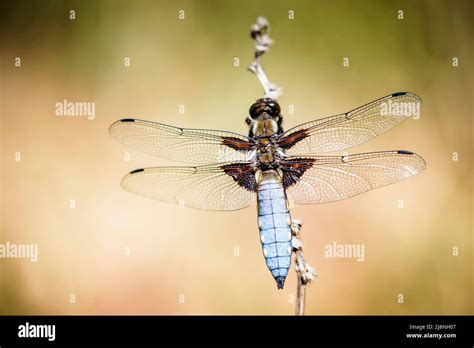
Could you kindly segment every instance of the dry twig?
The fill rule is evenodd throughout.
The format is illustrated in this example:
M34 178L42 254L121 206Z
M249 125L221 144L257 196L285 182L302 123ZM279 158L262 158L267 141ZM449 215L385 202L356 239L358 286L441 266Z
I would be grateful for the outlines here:
M270 82L266 75L261 63L261 58L263 54L269 50L269 46L274 42L269 38L270 29L268 21L263 17L257 17L257 23L253 24L251 28L251 35L255 42L255 47L254 60L247 69L256 74L264 89L265 97L277 100L283 93L280 87Z
M314 268L305 261L302 248L302 244L299 238L299 233L301 229L301 221L293 220L291 228L293 236L292 241L293 251L295 255L295 268L297 275L297 293L296 300L295 315L304 315L305 306L306 290L307 284L312 281L316 278L316 273Z

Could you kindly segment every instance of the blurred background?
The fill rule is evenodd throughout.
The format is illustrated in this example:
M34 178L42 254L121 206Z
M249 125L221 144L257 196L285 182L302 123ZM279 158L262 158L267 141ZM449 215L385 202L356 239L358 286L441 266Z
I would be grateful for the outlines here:
M474 7L471 1L252 1L248 0L152 1L124 1L10 1L3 4L1 25L1 220L0 243L39 244L39 260L0 259L0 314L293 314L296 279L293 268L283 290L279 291L263 259L258 233L255 206L235 212L202 212L157 202L128 193L119 186L123 175L133 169L172 163L125 148L108 135L109 124L123 117L134 117L186 127L223 129L247 134L244 118L250 105L263 94L256 77L245 70L254 52L248 29L260 14L268 18L275 43L262 61L270 79L283 87L285 94L280 100L286 128L325 116L341 113L396 91L411 91L424 99L420 119L407 122L350 152L404 149L421 154L428 166L420 176L340 202L313 206L294 206L292 216L303 221L302 237L307 261L317 269L318 277L308 290L307 314L473 314L472 143L473 19ZM96 103L96 118L55 116L55 104L64 100ZM365 261L324 257L325 244L365 244ZM349 58L349 67L343 67L343 57ZM398 303L398 294L404 295L404 303ZM459 256L453 256L453 248L458 248ZM128 56L131 66L123 66Z

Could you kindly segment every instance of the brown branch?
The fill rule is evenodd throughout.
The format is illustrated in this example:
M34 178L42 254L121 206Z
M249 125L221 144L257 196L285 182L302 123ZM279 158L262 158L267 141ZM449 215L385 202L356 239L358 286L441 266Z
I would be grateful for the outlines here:
M308 284L316 278L316 274L314 268L305 261L302 248L302 244L299 238L299 234L301 229L301 222L297 220L293 220L291 228L293 236L292 243L293 247L293 251L295 255L295 268L297 275L297 291L295 311L295 315L304 315L305 309L306 289Z
M274 41L269 37L270 29L268 21L263 17L258 17L256 23L251 26L251 36L255 42L254 61L249 65L248 70L254 73L258 78L263 87L265 97L277 100L283 93L281 88L270 82L262 66L261 59L262 55L268 51L270 46Z

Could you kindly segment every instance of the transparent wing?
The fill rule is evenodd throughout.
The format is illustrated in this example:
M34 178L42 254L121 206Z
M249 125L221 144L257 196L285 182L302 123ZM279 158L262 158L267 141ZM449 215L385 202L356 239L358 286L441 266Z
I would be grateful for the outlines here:
M399 92L382 98L346 113L317 120L299 125L283 133L278 142L288 155L295 155L307 153L323 153L343 150L363 143L387 131L408 118L419 115L421 103L421 99L416 95L405 92Z
M249 162L229 163L192 167L184 166L148 168L135 170L125 176L122 180L122 186L130 192L160 201L179 204L181 206L204 210L218 210L227 211L241 209L251 204L255 199L256 185L254 171Z
M180 128L158 123L134 119L123 119L112 124L109 131L112 136L120 142L142 152L178 162L194 164L206 164L219 162L242 161L248 160L254 148L254 140L236 133L215 130L193 129Z
M288 198L298 204L310 204L325 203L342 200L376 188L391 184L415 175L424 170L425 162L419 155L406 151L385 151L342 156L319 156L289 157L281 164L284 175L284 182Z

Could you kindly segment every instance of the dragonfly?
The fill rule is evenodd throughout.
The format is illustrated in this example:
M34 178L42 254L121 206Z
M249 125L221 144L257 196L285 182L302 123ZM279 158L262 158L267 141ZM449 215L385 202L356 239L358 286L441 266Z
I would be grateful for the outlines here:
M269 98L259 99L250 107L246 122L249 128L248 136L228 131L202 129L182 128L144 120L128 118L117 121L110 126L110 133L116 140L138 151L181 163L177 166L164 166L136 169L127 174L121 182L123 188L133 193L160 201L197 209L215 211L231 211L244 209L256 201L260 239L266 264L276 282L278 289L282 289L290 267L292 252L292 220L290 214L290 202L297 204L319 204L340 201L373 189L391 184L415 175L423 171L426 165L422 157L410 151L402 150L383 151L354 154L334 154L366 142L419 113L421 100L417 95L406 92L398 92L376 100L348 112L307 122L284 131L280 105L276 100Z

